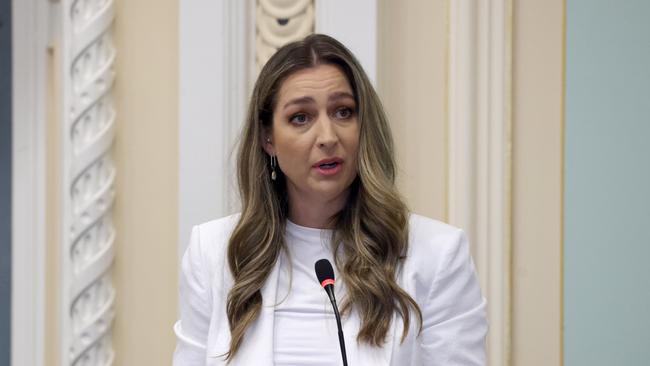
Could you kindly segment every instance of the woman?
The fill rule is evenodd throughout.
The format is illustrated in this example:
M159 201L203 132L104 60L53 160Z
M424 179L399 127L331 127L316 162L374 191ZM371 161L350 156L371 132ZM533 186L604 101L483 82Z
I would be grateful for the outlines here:
M486 304L481 295L464 233L446 224L409 213L396 189L392 138L380 101L358 61L343 45L326 35L313 35L282 47L264 66L254 88L238 154L238 178L243 212L194 227L182 265L180 319L174 327L178 340L174 358L174 365L339 365L341 361L336 325L331 306L314 273L314 261L325 257L334 263L348 361L350 365L485 365Z

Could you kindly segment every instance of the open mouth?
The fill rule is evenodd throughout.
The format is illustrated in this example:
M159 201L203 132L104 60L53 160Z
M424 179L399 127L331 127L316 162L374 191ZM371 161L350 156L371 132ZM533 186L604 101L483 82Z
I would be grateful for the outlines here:
M321 164L319 166L320 168L325 169L332 169L338 166L340 164L337 162L331 162L333 163Z
M332 158L328 159L324 159L320 161L313 166L322 176L333 176L337 175L341 172L343 160L339 158Z

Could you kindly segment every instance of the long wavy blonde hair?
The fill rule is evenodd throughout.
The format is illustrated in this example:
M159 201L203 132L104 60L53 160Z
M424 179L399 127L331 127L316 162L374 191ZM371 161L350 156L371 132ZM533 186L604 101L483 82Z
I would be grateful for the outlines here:
M421 311L413 298L398 285L396 276L408 247L408 211L395 186L395 165L392 139L387 119L375 90L356 58L339 42L328 36L315 34L284 46L275 53L262 69L254 87L238 152L238 177L242 208L242 213L229 241L227 256L234 283L227 300L227 312L231 333L230 349L226 357L231 360L240 347L246 331L259 315L262 305L261 289L273 267L285 243L284 233L288 212L288 199L285 176L281 172L275 181L271 181L269 158L262 146L262 133L272 127L272 116L281 84L292 72L322 64L337 65L347 77L355 95L360 131L358 153L358 176L352 184L346 205L332 220L335 263L347 288L347 296L340 309L344 315L354 307L360 315L361 323L358 340L374 346L381 346L385 341L394 314L398 314L404 323L402 341L406 336L414 313L421 329L422 323Z

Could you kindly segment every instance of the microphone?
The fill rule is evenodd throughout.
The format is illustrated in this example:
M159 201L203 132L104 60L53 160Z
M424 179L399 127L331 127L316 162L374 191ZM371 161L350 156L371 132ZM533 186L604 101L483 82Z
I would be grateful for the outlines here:
M320 259L315 264L315 270L317 278L321 285L325 290L333 307L338 329L338 335L342 357L343 365L347 366L347 359L344 338L338 309L335 298L334 291L335 275L331 263L326 259Z

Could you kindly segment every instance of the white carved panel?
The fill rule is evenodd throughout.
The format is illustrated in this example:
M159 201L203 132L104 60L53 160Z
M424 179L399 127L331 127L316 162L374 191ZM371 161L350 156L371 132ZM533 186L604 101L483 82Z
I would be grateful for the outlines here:
M62 365L86 366L112 364L114 357L111 341L111 327L114 315L115 292L111 279L111 270L114 254L115 229L112 220L112 206L115 194L114 185L116 172L111 153L115 132L115 121L116 115L112 95L116 51L112 41L112 24L114 17L114 0L76 0L63 2L63 35L62 39L63 55L63 112L64 178L63 207L64 211L62 247Z
M313 0L258 0L256 14L256 62L259 70L277 50L279 48L288 43L301 39L314 32L314 21L315 17Z
M511 74L512 0L471 1L467 0L459 0L450 2L449 93L449 222L463 228L468 232L483 294L487 298L490 327L488 335L488 366L504 366L510 364L510 312L511 290L510 283L511 233L511 213L510 209L511 191Z

